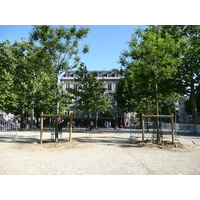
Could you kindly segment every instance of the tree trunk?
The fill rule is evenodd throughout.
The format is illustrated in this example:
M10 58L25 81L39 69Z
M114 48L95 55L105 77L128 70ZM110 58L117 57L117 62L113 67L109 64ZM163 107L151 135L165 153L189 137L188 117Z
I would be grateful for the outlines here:
M88 110L87 112L87 119L86 123L87 121L86 126L86 130L89 130L89 122L90 114Z
M98 112L96 112L96 131L98 127Z
M156 121L157 135L157 143L160 143L161 141L161 136L159 132L159 121L158 117L156 117ZM158 88L157 83L155 87L156 93L156 115L159 115L158 98Z
M156 95L156 115L159 115L158 100L158 87L156 83L155 87Z
M58 116L59 112L59 88L58 85L59 87L58 82L58 77L59 79L58 75L59 76L57 73L56 77L56 81L55 79L56 83L56 113ZM56 117L55 124L55 142L58 142L58 121Z
M30 128L32 131L33 127L33 122L34 114L34 110L33 106L34 102L32 100L30 110Z
M36 118L37 122L36 121L37 125L36 123L37 129L39 126L39 122L40 116L37 116Z
M23 107L21 111L21 116L20 127L21 129L25 129L26 127L26 120L25 111Z
M192 119L194 126L194 133L197 134L197 130L198 118L197 105L196 100L196 96L194 87L194 83L192 81L191 86L191 95L190 93L191 103L192 115Z
M146 119L147 127L147 132L149 132L149 118ZM146 101L146 114L147 116L149 112L148 111L148 103Z

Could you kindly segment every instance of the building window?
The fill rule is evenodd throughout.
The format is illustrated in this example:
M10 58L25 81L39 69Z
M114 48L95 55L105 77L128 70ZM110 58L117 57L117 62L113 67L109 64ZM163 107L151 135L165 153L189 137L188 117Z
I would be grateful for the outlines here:
M103 77L107 77L107 73L106 73L101 76Z
M66 90L70 89L70 84L66 84Z
M108 84L108 90L112 90L112 84Z
M77 90L78 86L78 84L74 84L74 89Z

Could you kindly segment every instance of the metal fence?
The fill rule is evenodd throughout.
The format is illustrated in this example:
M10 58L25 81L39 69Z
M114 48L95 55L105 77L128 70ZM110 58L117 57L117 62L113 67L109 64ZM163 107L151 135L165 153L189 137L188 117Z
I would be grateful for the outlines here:
M12 138L16 139L18 138L18 134L17 134L19 127L19 123L11 121L8 121L4 119L0 119L0 137L6 136L10 136Z
M178 134L192 134L197 133L197 135L200 135L200 125L175 123L177 124L174 124L174 132L175 138L176 138ZM149 122L145 122L145 128L144 137L149 139L153 139L153 140L157 138L157 128L155 124L156 123ZM160 134L162 135L163 139L171 139L172 135L172 130L171 123L159 123L159 127L158 129ZM137 125L132 126L130 130L130 138L132 141L134 137L138 138L142 138L142 131L139 124L135 124Z
M149 122L145 122L144 136L146 139L150 139L155 140L157 139L157 127L155 123ZM158 129L160 134L162 135L163 139L171 139L172 135L172 130L171 123L160 123ZM133 126L131 130L130 138L132 141L134 137L138 137L136 138L142 137L142 129L137 125L135 126ZM176 137L176 134L175 135Z
M197 133L199 136L200 132L200 125L189 124L185 124L177 123L175 125L175 130L180 133Z

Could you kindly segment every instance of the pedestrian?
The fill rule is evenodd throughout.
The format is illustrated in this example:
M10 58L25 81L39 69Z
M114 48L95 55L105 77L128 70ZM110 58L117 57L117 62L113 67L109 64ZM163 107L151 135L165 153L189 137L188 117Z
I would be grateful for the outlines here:
M109 121L108 124L108 128L111 128L111 121Z
M58 132L62 132L62 123L64 120L63 121L61 117L58 117L57 121L58 125Z
M119 123L121 129L122 127L123 129L123 123L121 119Z
M94 124L92 120L90 123L90 130L94 129Z
M106 128L110 127L109 126L109 122L107 120L106 122Z
M74 130L75 126L75 121L72 121L72 127Z
M105 119L104 124L105 128L107 128L107 121Z
M116 130L118 129L117 122L115 122L114 127L115 131Z

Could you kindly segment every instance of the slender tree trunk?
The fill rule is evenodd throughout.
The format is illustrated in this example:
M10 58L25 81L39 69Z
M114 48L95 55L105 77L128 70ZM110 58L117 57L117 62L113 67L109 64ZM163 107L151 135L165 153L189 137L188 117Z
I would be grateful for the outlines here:
M96 110L96 131L98 127L98 112Z
M36 121L37 125L36 125L38 129L39 125L39 118L41 117L37 116L36 118L37 122Z
M21 111L21 116L20 127L21 129L25 129L26 127L26 118L25 114L26 116L25 110L23 107Z
M148 117L146 121L147 123L147 132L149 132L149 119ZM145 108L146 111L146 115L148 115L148 103L146 101L146 110Z
M58 82L58 77L59 79L58 75L59 76L57 73L56 78L56 113L58 116L59 112L59 88L58 85L59 87ZM58 142L58 121L56 117L55 124L55 142Z
M33 126L34 122L33 124L34 116L34 99L36 91L36 90L33 85L33 91L31 103L30 108L30 129L33 130ZM35 76L35 72L33 72L33 78L34 76L33 81L33 82L35 86L36 77Z
M158 100L158 87L156 83L155 87L156 95L156 115L159 115Z
M194 133L197 134L197 131L198 117L197 107L196 98L194 86L194 84L192 81L191 86L191 95L190 93L191 103L192 115L192 119L194 126Z
M88 110L87 113L87 117L86 130L89 130L89 122L90 114Z
M156 117L156 121L157 135L157 143L160 143L161 141L161 136L159 132L159 121L158 117ZM158 87L156 83L155 87L156 95L156 115L159 115L158 98Z
M30 127L31 131L33 128L33 124L34 112L34 108L33 107L34 101L31 102L30 111Z
M22 110L21 113L20 127L22 130L24 128L23 124L24 120L24 110Z

